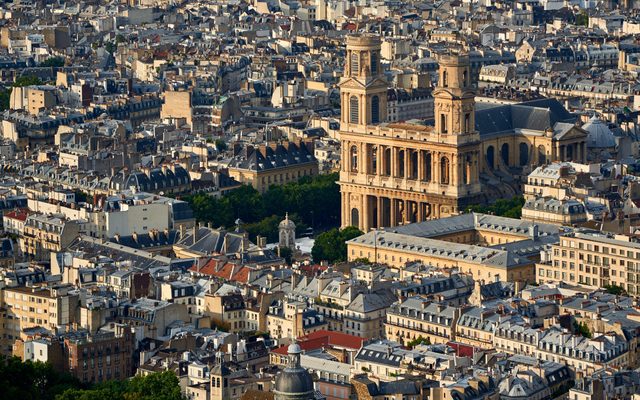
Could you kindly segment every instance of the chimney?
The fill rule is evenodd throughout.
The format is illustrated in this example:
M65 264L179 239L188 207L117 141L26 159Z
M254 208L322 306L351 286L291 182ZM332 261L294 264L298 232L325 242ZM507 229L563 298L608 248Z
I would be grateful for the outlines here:
M199 226L196 224L195 223L192 229L193 241L194 245L195 244L197 240L197 234Z
M529 235L531 239L535 241L538 239L539 233L539 227L537 224L533 224L529 226Z

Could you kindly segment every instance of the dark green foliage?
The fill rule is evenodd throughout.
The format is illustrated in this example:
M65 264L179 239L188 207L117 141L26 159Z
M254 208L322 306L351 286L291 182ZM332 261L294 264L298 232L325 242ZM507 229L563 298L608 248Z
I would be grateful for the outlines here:
M89 197L87 193L78 189L74 191L75 197L76 203L87 202L88 198Z
M33 85L40 85L44 83L36 76L26 75L17 78L11 87L21 87ZM0 91L0 112L8 109L10 105L10 99L12 88L6 88Z
M363 234L364 233L354 226L347 227L342 230L335 228L318 235L314 243L312 250L312 257L315 262L326 261L330 263L334 263L348 260L347 259L347 248L346 241L350 240Z
M111 381L101 384L96 385L94 388L85 390L76 388L67 390L63 394L56 397L56 400L167 400L181 400L185 398L181 395L178 379L174 373L170 371L166 371L161 373L156 373L146 376L137 376L130 380L122 381Z
M575 21L575 25L582 26L588 26L589 22L589 17L586 11L582 10L578 15L576 15Z
M337 226L339 222L340 202L339 186L335 183L338 178L338 174L331 174L312 177L303 177L298 182L277 186L273 186L262 195L251 186L246 185L233 191L221 198L215 198L203 193L183 197L184 200L190 203L196 218L199 222L210 223L216 227L223 226L229 229L234 228L236 219L240 218L244 224L243 228L248 232L253 241L257 235L266 236L269 242L275 242L278 238L278 224L288 212L299 233L310 226L323 228Z
M169 371L150 375L145 377L137 376L130 380L118 381L110 381L86 387L70 375L58 372L48 363L26 361L22 362L18 357L11 358L0 356L0 384L2 388L2 394L0 398L27 400L168 400L182 400L178 379L174 373Z
M9 89L5 89L1 91L0 92L0 111L2 111L8 109L10 105L10 96L11 90Z
M18 357L9 357L0 356L0 384L2 388L2 398L28 400L33 399L52 400L59 394L70 388L79 387L80 383L71 376L67 374L62 374L55 371L51 365L39 362L34 362L28 361L23 363Z
M416 346L424 344L426 345L430 345L431 343L430 338L424 338L423 336L419 336L419 337L407 343L407 347L412 348L416 347Z
M18 77L15 81L13 85L13 87L22 87L34 85L42 85L43 83L38 77L30 75L26 75L24 76Z
M117 49L117 44L113 42L106 42L104 46L106 51L111 54L115 53L115 52Z
M605 285L604 288L609 294L616 295L621 295L625 293L625 291L623 287L615 285Z
M292 260L293 250L287 247L281 247L279 250L280 253L280 257L282 257L288 265L291 265Z
M65 64L65 59L62 57L51 57L46 60L39 65L42 67L63 67Z
M521 218L522 208L525 202L524 197L518 196L509 200L505 199L500 199L488 206L478 205L468 207L467 212L475 212L487 214L490 214L512 218Z
M228 146L226 142L222 139L216 139L215 142L215 146L218 151L223 152L227 150L228 148Z
M576 334L578 334L586 338L592 338L592 334L588 327L586 323L580 323L574 322L574 326Z

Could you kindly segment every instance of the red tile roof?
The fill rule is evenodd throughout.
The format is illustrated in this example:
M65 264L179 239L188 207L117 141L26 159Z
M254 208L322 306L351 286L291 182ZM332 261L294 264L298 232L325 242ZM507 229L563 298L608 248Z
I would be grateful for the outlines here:
M19 220L25 222L29 214L27 210L23 209L17 209L6 213L4 216L8 218Z
M324 330L320 330L298 338L297 342L300 346L302 350L307 351L316 350L325 347L336 347L357 350L361 348L365 339L360 337L339 332ZM272 352L278 354L286 355L288 346L282 346L272 351Z

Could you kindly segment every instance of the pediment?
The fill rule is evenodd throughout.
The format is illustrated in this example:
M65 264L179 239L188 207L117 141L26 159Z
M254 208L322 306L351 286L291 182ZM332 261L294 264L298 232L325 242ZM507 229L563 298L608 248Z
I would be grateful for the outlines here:
M556 139L562 141L576 139L586 139L588 135L588 133L582 129L576 126L575 126L560 135L556 136Z
M380 78L376 78L367 82L364 82L354 77L347 78L347 79L340 83L340 88L355 89L364 89L369 87L382 86L387 86L388 84L386 81Z

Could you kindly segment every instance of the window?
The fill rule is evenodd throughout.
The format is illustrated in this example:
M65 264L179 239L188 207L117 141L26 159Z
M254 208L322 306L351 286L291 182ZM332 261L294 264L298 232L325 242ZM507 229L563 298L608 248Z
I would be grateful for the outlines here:
M358 151L356 146L352 146L350 152L350 168L352 172L357 172L358 170Z
M352 96L350 97L349 106L350 115L349 118L349 122L354 124L358 124L359 122L359 101L357 97L356 96Z
M373 96L371 100L371 122L374 123L378 123L380 122L379 97L377 96Z
M464 126L465 132L466 133L471 131L470 122L470 114L468 113L466 113L465 116Z
M445 114L441 114L440 118L441 132L442 133L447 133L447 119Z
M377 75L378 73L378 57L377 53L373 52L371 54L371 71L372 75Z
M351 53L351 74L358 74L359 72L359 54L357 53Z
M446 69L442 74L442 87L448 87L448 75Z
M450 166L448 158L444 157L442 157L440 162L441 172L440 170L441 183L444 184L449 184L450 182L450 175L449 177Z

